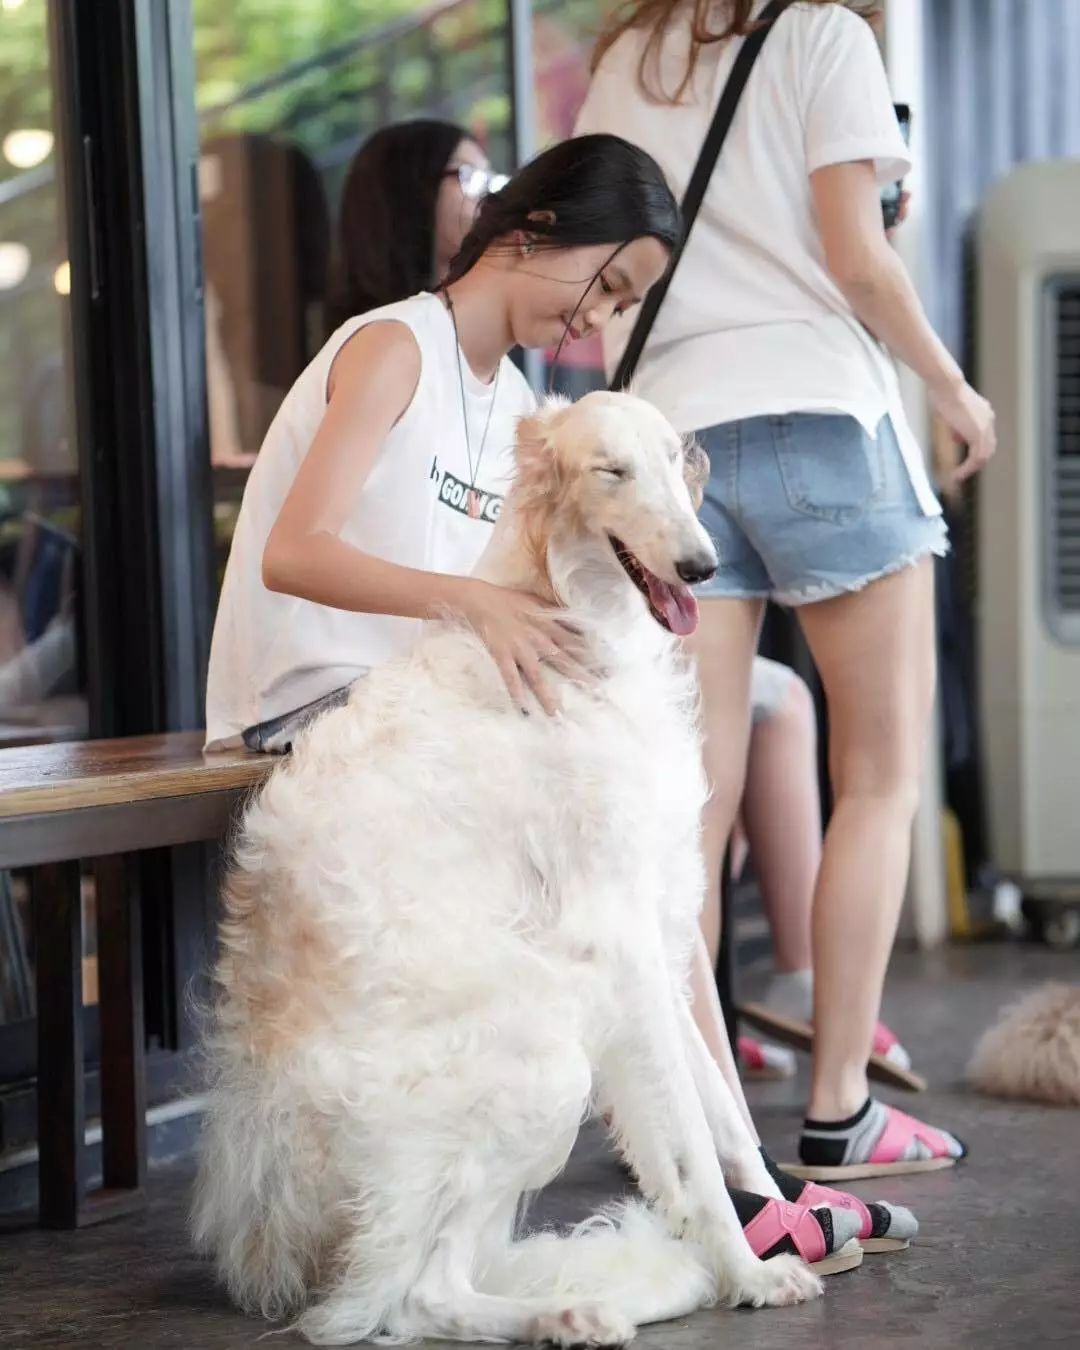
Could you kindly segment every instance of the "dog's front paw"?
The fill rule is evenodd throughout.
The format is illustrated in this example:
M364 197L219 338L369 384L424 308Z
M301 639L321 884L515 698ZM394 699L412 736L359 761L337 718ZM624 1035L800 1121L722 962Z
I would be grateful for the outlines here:
M774 1307L789 1306L819 1297L823 1291L822 1282L805 1263L794 1255L782 1254L765 1261L757 1260L735 1271L721 1273L718 1290L719 1301L729 1306Z
M536 1317L532 1329L532 1340L539 1344L552 1344L559 1347L612 1347L626 1345L634 1338L636 1328L633 1323L617 1310L607 1306L584 1304Z

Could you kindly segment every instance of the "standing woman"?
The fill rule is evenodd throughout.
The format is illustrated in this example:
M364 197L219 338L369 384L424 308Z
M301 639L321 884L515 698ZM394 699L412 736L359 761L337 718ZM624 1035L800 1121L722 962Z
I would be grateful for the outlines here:
M978 470L994 451L994 416L931 328L906 271L885 238L878 189L910 168L866 6L804 0L780 13L758 57L671 287L638 368L637 392L654 401L681 431L698 433L712 460L702 517L718 543L722 566L705 595L696 650L705 702L706 765L714 791L704 829L710 874L716 879L740 795L750 719L750 673L766 597L795 608L824 684L830 713L830 764L835 801L813 903L814 1057L809 1105L799 1147L804 1173L822 1180L951 1166L966 1151L953 1135L921 1123L869 1095L866 1069L909 864L910 837L935 686L932 556L947 550L946 530L915 439L903 413L891 352L924 380L932 406L969 450L960 477ZM579 131L618 130L657 158L676 194L684 191L737 51L765 4L750 0L631 0L602 39ZM697 970L697 1016L723 1069L734 1077L703 946ZM606 358L613 367L631 326L609 329ZM796 1199L802 1187L789 1177L785 1192Z

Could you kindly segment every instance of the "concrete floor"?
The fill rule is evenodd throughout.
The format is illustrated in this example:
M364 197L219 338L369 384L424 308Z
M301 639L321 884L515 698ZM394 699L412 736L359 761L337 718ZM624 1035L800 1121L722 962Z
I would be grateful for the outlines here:
M1058 955L1039 948L980 948L896 959L885 1012L934 1084L924 1098L894 1098L900 1105L958 1132L972 1146L972 1159L960 1169L882 1183L858 1183L860 1194L902 1201L916 1210L924 1228L917 1245L905 1254L867 1258L861 1270L828 1280L825 1299L796 1309L701 1313L684 1322L645 1329L635 1342L645 1350L691 1350L736 1345L742 1350L1016 1350L1080 1344L1080 1173L1080 1114L1070 1110L1011 1105L973 1097L958 1082L974 1038L1002 1004L1042 979L1077 979L1080 954ZM265 1327L232 1311L205 1268L187 1250L183 1222L191 1169L184 1166L153 1178L147 1213L79 1233L44 1233L12 1224L0 1233L0 1345L14 1350L42 1346L214 1349L255 1345ZM565 1176L542 1197L547 1217L580 1218L624 1184L598 1135L586 1132ZM797 1082L756 1088L751 1099L764 1136L778 1158L790 1156L800 1116L800 1086ZM302 1344L290 1334L273 1338L276 1345Z

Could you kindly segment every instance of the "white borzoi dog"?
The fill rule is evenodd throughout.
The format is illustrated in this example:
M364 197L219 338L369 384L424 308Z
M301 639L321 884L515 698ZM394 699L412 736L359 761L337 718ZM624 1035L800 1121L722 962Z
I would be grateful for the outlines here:
M572 406L554 402L519 426L517 475L479 575L557 599L583 633L600 674L592 685L560 681L562 716L521 715L481 640L457 624L433 625L408 658L376 670L304 735L246 812L225 890L215 1021L206 1041L212 1079L193 1225L239 1305L272 1316L303 1310L297 1325L312 1342L334 1344L381 1337L608 1345L626 1342L639 1324L683 1315L710 1302L787 1305L819 1294L819 1279L793 1255L761 1262L747 1245L722 1176L769 1196L778 1194L690 1015L685 983L704 883L698 823L705 796L694 680L672 634L693 630L697 607L685 583L712 574L717 558L691 501L704 461L651 406L627 395L594 393ZM619 1144L649 1201L565 1235L514 1236L521 1199L559 1173L589 1109L610 1111Z

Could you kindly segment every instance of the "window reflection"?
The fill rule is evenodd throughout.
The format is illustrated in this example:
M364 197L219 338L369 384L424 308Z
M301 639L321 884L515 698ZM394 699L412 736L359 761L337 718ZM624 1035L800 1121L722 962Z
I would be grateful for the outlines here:
M498 167L512 163L507 8L503 0L464 0L434 5L428 0L355 0L318 8L303 0L194 0L195 48L201 135L200 193L203 212L207 377L218 575L222 574L246 476L283 396L324 340L327 287L333 264L331 245L342 185L353 155L373 131L390 122L423 115L444 118L468 126ZM258 42L251 35L257 17Z

